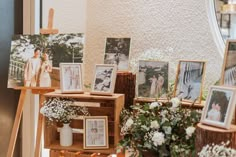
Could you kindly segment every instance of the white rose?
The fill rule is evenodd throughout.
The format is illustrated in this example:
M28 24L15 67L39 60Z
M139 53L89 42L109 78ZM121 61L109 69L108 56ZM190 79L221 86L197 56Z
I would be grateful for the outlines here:
M149 109L153 109L158 106L159 106L159 103L157 102L152 102L149 107Z
M180 102L179 98L176 97L171 99L173 109L174 108L176 108L180 105L181 101Z
M131 127L131 125L135 122L131 119L133 118L129 118L126 123L126 125L125 123L126 127L129 127L127 128Z
M171 134L172 128L168 126L169 127L163 127L163 128L165 132L165 134Z
M152 121L151 124L150 128L158 129L160 126L156 120L154 121Z
M143 125L140 127L148 131L150 129L145 125Z
M164 135L163 133L156 131L158 132L154 132L154 134L152 138L153 144L156 146L161 145L165 142Z
M186 133L188 137L191 137L195 130L195 127L191 126L186 129Z

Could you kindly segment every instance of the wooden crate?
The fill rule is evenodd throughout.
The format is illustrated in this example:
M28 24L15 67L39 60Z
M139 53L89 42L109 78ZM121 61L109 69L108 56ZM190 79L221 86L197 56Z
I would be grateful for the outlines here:
M83 134L81 133L73 133L73 145L68 147L66 147L60 146L59 139L59 133L56 128L62 126L62 124L58 123L54 126L48 126L47 123L47 118L45 123L44 132L44 147L48 149L58 150L73 151L92 153L113 154L116 152L115 148L120 139L120 132L119 123L120 125L119 119L121 110L124 106L124 95L122 94L114 94L111 96L106 96L90 95L90 93L78 94L62 94L58 92L51 92L53 93L48 93L44 95L44 96L46 100L53 97L67 98L71 98L81 103L84 102L91 102L100 103L100 105L95 107L91 106L88 107L89 113L93 116L108 116L108 123L109 147L108 149L104 149L98 150L100 149L92 150L84 150L83 147ZM79 120L73 120L69 125L73 128L79 129L83 129L83 120L77 119Z

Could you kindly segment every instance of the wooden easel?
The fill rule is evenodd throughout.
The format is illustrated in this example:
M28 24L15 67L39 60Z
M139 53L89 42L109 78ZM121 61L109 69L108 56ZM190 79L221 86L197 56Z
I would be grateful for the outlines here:
M40 98L39 99L39 108L41 108L44 100L44 97L41 95L43 94L54 91L56 89L50 88L44 88L40 87L40 88L35 87L29 88L31 87L18 87L20 88L15 88L15 90L21 90L20 97L18 103L18 105L14 122L13 127L11 134L10 140L7 153L7 157L12 157L14 152L15 146L16 141L19 129L21 119L24 105L26 94L27 89L31 90L32 92L32 94L39 94ZM36 139L36 143L35 148L34 157L39 157L40 155L40 151L41 139L43 127L43 115L39 113L38 118L37 132ZM42 34L55 34L59 32L58 29L53 29L53 21L54 11L52 8L49 10L48 23L48 28L46 29L41 29L40 32Z

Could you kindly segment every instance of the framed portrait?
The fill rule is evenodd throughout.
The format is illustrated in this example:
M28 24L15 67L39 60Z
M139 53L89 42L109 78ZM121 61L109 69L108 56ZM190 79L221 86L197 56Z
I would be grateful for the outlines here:
M128 71L129 67L129 56L130 52L131 38L106 38L105 51L104 60L104 64L116 64L117 66L118 71Z
M95 66L94 75L94 81L93 79L91 94L104 95L112 95L114 92L116 77L117 73L117 66L115 65L102 64L98 64Z
M60 63L60 82L61 92L64 93L83 93L83 85L82 68L82 64L80 63Z
M206 103L204 107L201 119L201 123L223 128L228 129L230 128L231 120L232 122L232 117L235 111L235 99L236 89L234 88L223 86L211 86L207 98Z
M107 116L85 116L84 119L84 138L83 143L84 149L107 149L109 148L108 137L108 120Z
M137 84L138 97L155 98L165 98L168 90L168 62L160 61L143 60L139 60Z
M236 86L236 77L235 73L236 67L236 40L227 40L226 45L225 53L224 58L224 62L222 68L221 81L221 85L230 86Z
M176 78L175 83L174 91L174 95L179 98L183 101L201 103L202 89L205 73L205 62L203 61L188 61L180 60L178 66Z
M49 88L58 89L60 84L60 79L59 64L63 62L66 63L82 63L84 46L84 34L80 33L76 33L72 34L64 34L42 35L16 35L12 38L11 47L9 66L8 75L8 88Z

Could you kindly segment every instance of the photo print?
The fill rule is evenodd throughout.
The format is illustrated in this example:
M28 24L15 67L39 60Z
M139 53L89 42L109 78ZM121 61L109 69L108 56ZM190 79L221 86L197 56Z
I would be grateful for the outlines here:
M83 56L84 42L84 35L79 33L75 34L66 34L44 35L15 35L12 40L11 45L10 60L9 64L8 81L8 88L25 87L32 88L30 87L37 88L43 87L54 88L59 88L60 84L59 63L64 62L78 63L82 63Z
M107 38L106 40L105 53L104 60L104 64L116 64L118 69L118 71L128 71L129 65L129 58L130 50L131 38Z
M202 87L205 69L205 62L201 61L180 61L178 66L178 70L176 78L175 87L174 92L175 90L175 96L176 96L184 101L184 100L193 102L194 101L196 100L197 103L200 103L201 101Z
M155 98L164 98L166 95L167 90L168 92L168 62L158 61L152 61L144 60L140 60L139 62L138 81L138 97Z

